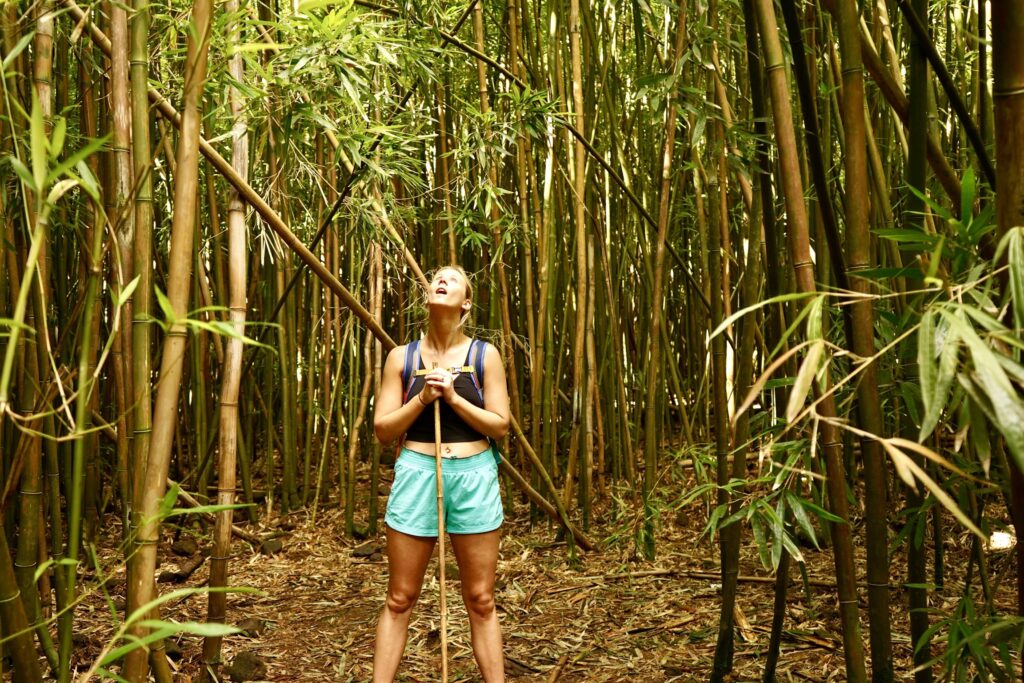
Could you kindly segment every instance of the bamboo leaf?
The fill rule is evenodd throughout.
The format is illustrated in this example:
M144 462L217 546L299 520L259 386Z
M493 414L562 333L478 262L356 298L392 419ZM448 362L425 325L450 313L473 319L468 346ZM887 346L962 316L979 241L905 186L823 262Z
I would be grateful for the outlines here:
M173 307L167 296L163 293L159 287L154 286L154 291L158 304L163 312L167 325L174 325L177 321L177 317Z
M76 151L63 161L57 164L48 175L47 182L52 182L62 177L72 169L102 148L109 141L109 136L104 137L92 140ZM82 173L81 168L78 172Z
M353 0L302 0L297 7L297 13L306 13L314 9L318 9L326 7L336 6L333 11L337 11L343 13L347 12L353 5Z
M909 186L910 191L920 199L926 203L933 212L947 222L954 220L954 217L948 209L933 200L916 187Z
M969 398L965 402L967 406L969 423L968 436L981 465L986 477L990 476L991 458L991 444L989 439L988 422L983 410L974 400Z
M12 50L3 58L2 66L5 72L12 61L20 55L32 41L35 35L35 31L33 30L24 34Z
M776 296L749 306L735 312L729 316L720 324L715 329L709 337L713 339L738 320L745 315L766 306L806 298L810 296L820 297L823 295L814 295L807 293L791 293L783 295Z
M12 155L8 159L13 169L23 184L33 192L37 192L37 186L34 178L32 174L24 164L24 163Z
M214 504L197 506L193 508L172 508L162 519L167 519L178 515L213 514L227 510L234 510L246 508L255 507L254 504L238 503L227 505Z
M159 519L165 519L171 514L180 492L180 484L176 482L169 486L160 504L159 511Z
M820 547L817 540L814 527L800 497L790 492L786 492L786 498L790 508L797 523L817 549Z
M1018 331L1024 327L1024 227L1015 227L1008 232L1001 241L995 260L998 264L1002 252L1005 248L1007 252L1007 262L1009 266L1009 291L1012 302L1012 308L1014 316L1014 325Z
M790 394L786 410L786 416L787 422L792 422L800 411L810 390L819 365L824 348L824 341L818 340L811 345L802 365L799 370L792 390Z
M66 137L67 127L67 123L66 118L62 116L57 116L55 122L51 135L50 148L52 156L57 157L61 154Z
M125 633L121 637L131 642L112 650L101 660L101 666L105 666L111 664L131 652L140 647L144 647L152 643L175 634L173 630L164 629L152 631L141 638Z
M748 410L762 390L766 388L766 384L771 376L777 369L783 365L804 346L811 342L805 342L789 349L778 358L773 361L758 378L750 388L746 396L736 411L732 419L733 427L741 416ZM792 384L792 378L786 378L785 382L788 386ZM774 380L777 382L781 382L785 380Z
M965 472L954 464L923 444L899 437L893 437L885 440L891 442L895 447L911 450L916 452L940 466L960 476L980 484L985 484L986 482L980 480Z
M1024 404L992 350L965 321L954 315L946 315L947 319L956 326L971 354L971 358L974 364L974 372L970 375L980 388L991 405L990 419L997 427L1004 438L1008 448L1018 467L1024 468ZM963 306L962 309L974 309L969 306Z
M47 196L47 204L52 207L52 206L56 205L63 195L78 185L77 181L72 179L65 179L55 183Z
M118 292L117 296L116 307L120 308L126 304L134 293L140 279L141 275L138 275L130 281L125 287Z
M283 50L290 47L286 44L271 42L252 42L241 44L229 46L227 53L229 57L237 53L271 51L275 52ZM300 12L302 10L300 3Z
M968 225L973 214L973 208L975 196L975 176L972 168L969 165L964 172L961 181L961 195L960 218L961 222Z
M908 456L886 439L882 440L882 444L889 456L900 479L912 490L916 492L918 489L911 469L908 464L911 460Z
M805 563L805 559L800 549L796 545L788 534L783 536L782 542L789 553L792 559L801 565ZM773 570L778 570L778 565L773 566Z
M923 441L933 432L940 418L957 369L960 345L957 329L949 325L943 325L938 331L946 333L941 336L937 335L937 315L933 310L929 310L922 316L918 339L918 361L920 372L920 381L921 395L924 411L918 441ZM938 354L939 361L934 360Z
M988 540L985 535L963 511L955 501L921 468L908 457L904 455L906 465L912 472L915 478L923 484L931 492L938 502L944 506L965 528L974 533L983 541Z

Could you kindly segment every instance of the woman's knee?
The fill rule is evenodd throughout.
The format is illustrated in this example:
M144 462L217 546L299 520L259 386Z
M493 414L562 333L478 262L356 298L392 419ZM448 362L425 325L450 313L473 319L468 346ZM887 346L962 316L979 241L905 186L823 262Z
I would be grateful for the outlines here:
M479 618L489 618L496 610L493 590L484 588L475 589L473 588L467 588L463 595L465 604L468 611L473 615Z
M393 614L398 615L406 614L412 610L419 596L419 591L400 588L393 588L388 591L386 599L386 609Z

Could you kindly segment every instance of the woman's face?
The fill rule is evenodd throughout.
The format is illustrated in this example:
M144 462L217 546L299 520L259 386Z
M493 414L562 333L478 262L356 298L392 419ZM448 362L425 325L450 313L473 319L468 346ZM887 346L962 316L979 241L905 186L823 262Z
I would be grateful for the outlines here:
M464 276L457 270L450 268L443 268L435 273L430 285L428 301L432 305L444 305L462 309L464 311L468 311L472 305L468 295L468 284Z

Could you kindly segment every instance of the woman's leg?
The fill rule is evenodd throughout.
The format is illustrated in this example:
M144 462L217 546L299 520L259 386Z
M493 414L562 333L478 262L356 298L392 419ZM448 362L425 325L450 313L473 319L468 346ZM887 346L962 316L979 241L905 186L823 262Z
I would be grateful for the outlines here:
M459 568L463 597L469 616L473 651L485 683L504 683L504 660L500 627L494 599L494 587L500 535L500 530L479 534L451 534L451 543Z
M373 683L389 683L394 680L405 647L411 613L421 591L424 574L436 542L436 538L411 536L386 527L389 581L386 603L378 621L374 654Z

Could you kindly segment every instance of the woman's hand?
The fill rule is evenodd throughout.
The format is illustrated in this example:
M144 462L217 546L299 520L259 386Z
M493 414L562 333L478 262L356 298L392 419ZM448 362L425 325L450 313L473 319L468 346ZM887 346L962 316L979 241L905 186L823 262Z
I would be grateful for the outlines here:
M454 376L448 370L441 368L433 368L425 377L425 384L423 389L420 394L420 399L424 404L428 404L442 397L446 402L451 403L456 400L457 395L454 389Z

